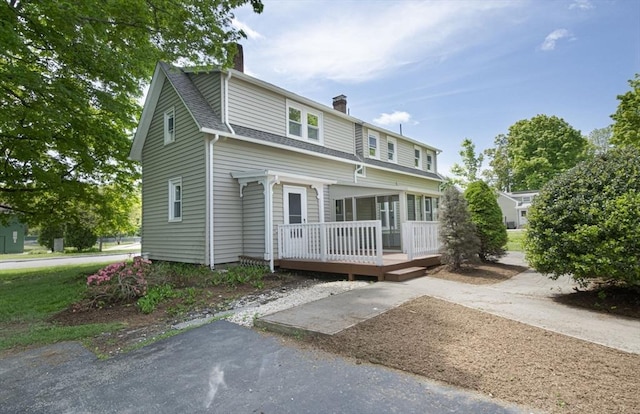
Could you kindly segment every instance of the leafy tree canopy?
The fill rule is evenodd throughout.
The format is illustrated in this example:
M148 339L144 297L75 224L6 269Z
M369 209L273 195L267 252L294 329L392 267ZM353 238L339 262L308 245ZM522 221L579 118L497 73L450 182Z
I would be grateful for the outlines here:
M532 267L555 278L561 275L569 274L579 281L587 281L593 278L619 282L640 288L640 204L640 150L633 147L616 148L583 162L549 182L534 201L528 215L528 228L525 240L527 258Z
M130 146L130 137L140 111L137 101L158 60L174 61L180 60L197 65L228 65L233 59L235 42L245 34L231 26L232 9L250 2L255 12L262 12L261 0L212 0L205 2L197 0L88 0L75 2L51 0L7 0L0 3L0 150L0 206L22 214L24 220L36 224L63 218L66 205L80 200L98 206L105 195L97 185L116 187L119 193L132 193L138 174L136 166L127 159Z
M512 191L532 190L541 188L556 175L574 166L586 156L587 140L575 129L564 120L555 116L538 115L530 119L518 121L510 127L507 136L499 135L495 142L496 147L487 153L491 158L490 164L493 170L494 180L499 190Z
M475 145L470 139L465 138L462 143L462 148L459 152L460 157L461 155L462 164L455 163L451 168L451 173L457 177L452 180L456 184L463 186L463 187L470 183L478 180L478 175L481 169L484 160L484 156L481 152L476 154Z
M596 155L601 154L609 150L612 133L612 126L607 126L607 127L595 129L589 133L587 139L589 143L589 152Z
M629 81L631 90L622 95L618 95L619 104L615 114L611 116L614 120L613 129L613 135L611 142L616 145L632 145L640 149L640 74L636 74L634 79Z

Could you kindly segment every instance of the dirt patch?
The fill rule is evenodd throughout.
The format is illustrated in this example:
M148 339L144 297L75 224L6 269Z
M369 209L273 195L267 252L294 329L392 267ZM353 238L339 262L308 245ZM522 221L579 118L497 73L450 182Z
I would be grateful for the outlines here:
M427 275L433 277L464 283L482 285L499 283L527 270L524 266L513 265L498 263L484 263L473 267L463 268L456 272L452 272L447 270L446 266L439 266L428 270Z
M106 332L86 342L87 348L103 356L111 356L130 349L173 330L172 326L183 321L212 316L217 313L234 308L241 298L245 299L262 295L269 296L270 291L284 291L315 284L327 278L321 275L319 280L313 274L299 275L284 273L265 276L262 280L263 286L258 288L250 284L243 284L232 287L228 286L214 286L198 288L195 294L162 302L151 314L143 314L134 303L126 303L100 308L88 308L84 306L73 306L55 315L50 319L51 323L69 326L104 323L122 323L124 328L115 332Z
M325 350L346 356L411 372L454 385L478 391L496 398L554 413L637 413L640 409L640 395L637 391L640 355L626 353L544 330L430 297L422 297L348 329L332 337L309 339L310 343Z

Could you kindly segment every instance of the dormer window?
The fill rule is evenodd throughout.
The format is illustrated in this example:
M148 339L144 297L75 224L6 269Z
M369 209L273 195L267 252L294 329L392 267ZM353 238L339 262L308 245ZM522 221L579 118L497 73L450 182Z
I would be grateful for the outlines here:
M305 140L316 143L322 144L322 116L321 112L316 111L301 105L291 102L287 102L287 135L292 138Z
M172 108L164 113L164 145L171 143L175 141L175 112L173 108Z
M387 142L387 160L388 162L397 163L397 142L394 138L388 137Z
M414 167L420 169L422 169L422 151L420 147L416 146L414 146Z
M368 135L369 153L370 158L380 159L379 158L379 137L377 133L370 131Z
M428 171L433 172L434 168L433 170L434 163L433 165L433 155L431 152L427 152L426 156L427 170Z

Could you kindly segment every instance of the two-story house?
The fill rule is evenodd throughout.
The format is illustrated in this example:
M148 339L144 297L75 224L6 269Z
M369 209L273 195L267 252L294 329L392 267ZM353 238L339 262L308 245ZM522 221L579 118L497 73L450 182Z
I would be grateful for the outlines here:
M402 223L435 221L442 178L437 172L437 148L367 123L348 114L346 96L335 97L331 108L243 73L241 55L235 69L200 71L159 63L155 70L129 157L142 162L142 252L152 259L214 265L236 262L245 257L263 260L272 267L287 256L315 258L331 253L344 261L373 247L379 263L381 251L406 251L409 242L402 233ZM333 223L333 229L321 234L311 228L313 224ZM299 249L316 249L314 254Z
M503 192L499 192L497 201L502 211L504 224L510 229L523 228L527 223L527 213L534 199L540 192L533 190L531 191Z

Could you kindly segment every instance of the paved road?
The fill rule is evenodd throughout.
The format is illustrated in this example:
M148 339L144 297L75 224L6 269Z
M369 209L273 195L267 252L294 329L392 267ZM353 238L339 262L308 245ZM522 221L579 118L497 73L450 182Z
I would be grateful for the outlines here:
M140 255L136 252L131 252L133 253L121 254L121 253L109 255L87 255L67 257L60 257L37 259L30 258L26 259L22 259L6 260L0 261L0 270L11 269L37 268L41 267L62 266L67 265L82 264L116 262L130 259L134 255Z
M52 345L0 360L0 413L284 413L515 413L528 412L512 405L503 405L479 395L444 386L405 373L367 364L358 365L333 355L286 346L276 339L224 321L218 321L158 342L133 352L101 362L77 343Z

